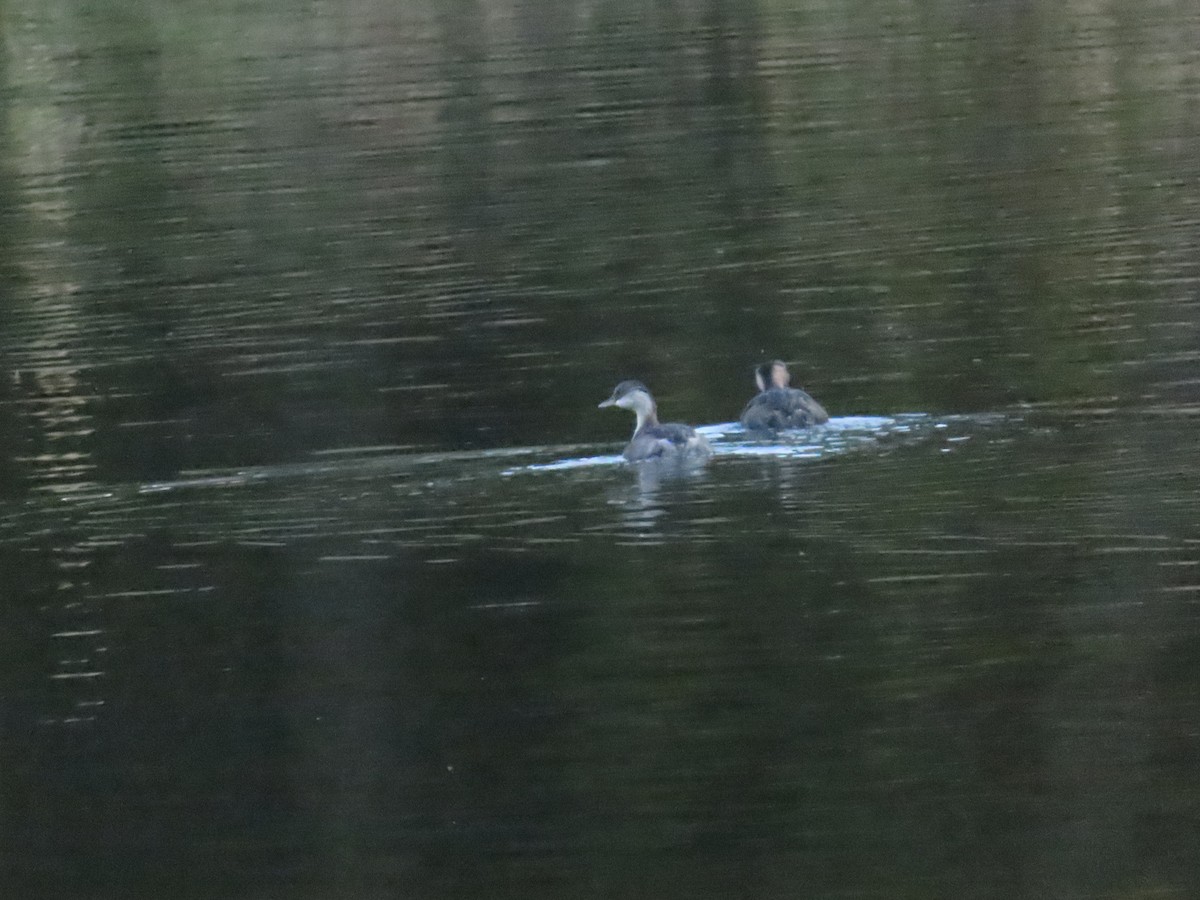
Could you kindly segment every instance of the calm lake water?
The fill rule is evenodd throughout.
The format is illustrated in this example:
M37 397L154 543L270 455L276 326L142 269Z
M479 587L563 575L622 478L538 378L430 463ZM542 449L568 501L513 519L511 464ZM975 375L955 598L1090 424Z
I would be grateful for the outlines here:
M0 896L28 898L1138 898L1200 895L1200 12L1193 3L519 0L162 4L12 1L2 10L0 142ZM717 454L696 471L635 470L618 459L632 418L595 405L629 376L650 384L667 419L704 425ZM828 425L769 439L736 427L757 363L778 356L833 415Z

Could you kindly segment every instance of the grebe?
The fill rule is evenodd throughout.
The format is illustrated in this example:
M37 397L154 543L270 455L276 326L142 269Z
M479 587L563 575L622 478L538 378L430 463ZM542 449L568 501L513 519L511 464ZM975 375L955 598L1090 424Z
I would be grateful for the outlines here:
M617 385L608 399L600 403L598 408L617 407L633 411L636 416L636 426L631 440L622 453L625 459L632 462L656 459L703 459L710 455L712 451L706 439L689 426L681 424L660 424L657 418L655 401L644 384L634 380L626 380Z
M828 421L829 416L826 410L805 391L790 387L790 374L785 363L778 360L758 366L754 375L760 393L750 400L741 413L740 422L747 429L776 431L822 424Z

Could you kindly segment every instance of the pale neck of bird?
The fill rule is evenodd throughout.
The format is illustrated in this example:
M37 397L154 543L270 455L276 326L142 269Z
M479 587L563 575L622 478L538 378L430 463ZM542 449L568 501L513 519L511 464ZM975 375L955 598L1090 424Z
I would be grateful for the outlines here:
M636 419L635 434L641 430L645 424L653 426L659 425L657 417L655 405L651 401L647 400L639 403L634 408Z

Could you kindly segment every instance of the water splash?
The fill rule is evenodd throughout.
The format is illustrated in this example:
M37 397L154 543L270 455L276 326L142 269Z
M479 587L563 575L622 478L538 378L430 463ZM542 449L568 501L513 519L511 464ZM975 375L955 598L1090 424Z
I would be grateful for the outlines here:
M192 489L227 489L290 479L332 476L418 476L435 469L443 478L448 467L454 472L451 481L493 476L509 477L523 473L602 469L627 464L619 454L597 454L598 444L567 444L463 451L413 452L401 447L346 448L315 455L319 458L305 463L240 468L235 470L197 470L185 472L177 479L139 484L136 493L147 494ZM890 416L849 416L833 418L823 425L765 436L749 431L736 422L700 426L696 429L708 439L716 457L772 457L782 459L824 459L852 452L922 440L955 427L986 426L1011 421L1009 415L993 414L936 417L926 413L907 413ZM495 472L494 463L510 463L521 460L529 461L506 466ZM580 455L565 455L574 451L585 451Z
M771 434L752 433L735 422L699 426L696 430L708 439L716 457L768 457L782 459L818 460L860 451L894 446L899 443L918 442L956 427L996 425L1012 420L1004 414L984 414L937 417L926 413L905 413L892 416L839 416L822 425ZM614 455L563 458L506 469L502 474L508 476L523 472L554 472L625 464L621 456Z

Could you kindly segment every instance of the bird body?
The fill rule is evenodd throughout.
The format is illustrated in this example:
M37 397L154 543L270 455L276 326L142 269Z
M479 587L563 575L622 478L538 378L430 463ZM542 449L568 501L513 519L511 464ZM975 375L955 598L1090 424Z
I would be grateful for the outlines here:
M823 424L829 420L828 412L805 391L790 387L790 373L783 362L777 360L757 368L755 378L760 392L747 403L741 414L739 422L747 429L777 431Z
M690 426L676 423L662 423L658 421L656 403L644 384L629 379L618 384L609 398L601 403L598 408L617 407L635 412L636 423L632 438L623 451L623 455L627 461L704 459L713 452L706 439Z

